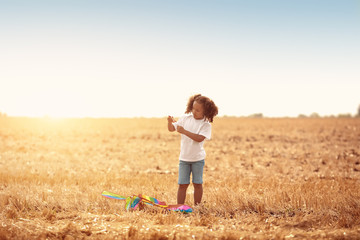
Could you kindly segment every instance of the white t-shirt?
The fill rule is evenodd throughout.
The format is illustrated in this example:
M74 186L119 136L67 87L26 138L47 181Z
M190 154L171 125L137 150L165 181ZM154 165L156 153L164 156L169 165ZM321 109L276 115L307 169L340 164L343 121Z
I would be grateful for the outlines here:
M203 147L205 141L199 142L195 141L183 134L181 134L181 147L179 159L183 161L187 161L192 162L199 161L205 159L206 153ZM178 125L183 127L186 130L190 132L204 136L206 140L211 140L211 124L204 119L198 120L194 118L192 114L190 115L185 115L181 117L178 121L173 124L176 130Z

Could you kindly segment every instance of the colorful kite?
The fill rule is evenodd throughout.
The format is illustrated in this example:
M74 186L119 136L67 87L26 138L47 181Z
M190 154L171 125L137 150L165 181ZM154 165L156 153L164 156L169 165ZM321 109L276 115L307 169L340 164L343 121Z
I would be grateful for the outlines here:
M102 192L102 196L115 199L122 200L126 200L126 205L125 207L127 211L131 210L135 210L141 203L144 203L162 208L172 211L180 212L189 213L193 211L192 208L186 205L181 204L173 205L168 205L164 202L162 202L154 198L145 195L139 194L138 196L134 195L127 197L122 196L106 191Z

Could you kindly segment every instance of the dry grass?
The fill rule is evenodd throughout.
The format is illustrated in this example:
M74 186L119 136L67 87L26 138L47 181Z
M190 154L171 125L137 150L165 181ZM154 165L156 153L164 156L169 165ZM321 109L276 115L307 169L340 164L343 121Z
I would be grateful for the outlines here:
M101 197L101 191L106 190L125 195L143 193L171 204L176 202L178 157L180 140L177 134L167 132L166 119L78 119L57 121L45 119L0 118L0 239L77 239L81 238L100 239L297 239L360 239L360 119L267 119L217 118L213 126L213 140L206 143L207 156L204 177L204 202L190 215L168 212L151 207L141 211L129 212L124 211L124 202ZM193 205L192 187L188 191L187 204Z

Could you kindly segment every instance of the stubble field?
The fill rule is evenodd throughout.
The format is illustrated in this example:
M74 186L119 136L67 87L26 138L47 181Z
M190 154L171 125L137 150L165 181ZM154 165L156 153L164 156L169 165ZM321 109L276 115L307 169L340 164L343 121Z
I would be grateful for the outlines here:
M205 143L207 157L204 172L204 190L203 203L190 214L168 212L149 206L142 210L126 212L122 201L102 197L101 193L105 190L123 195L144 194L157 198L170 204L176 204L178 161L180 134L167 132L167 119L71 119L63 120L16 118L0 118L0 239L222 239L360 239L360 118L284 119L216 118L213 124L212 140ZM193 187L189 186L186 203L193 207Z

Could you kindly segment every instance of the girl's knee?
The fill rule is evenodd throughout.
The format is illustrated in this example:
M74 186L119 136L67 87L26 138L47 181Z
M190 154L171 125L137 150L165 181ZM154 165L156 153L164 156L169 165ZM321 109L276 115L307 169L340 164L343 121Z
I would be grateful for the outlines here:
M179 189L187 189L189 185L190 184L179 184Z
M194 188L202 188L202 184L198 184L194 183L193 182Z

